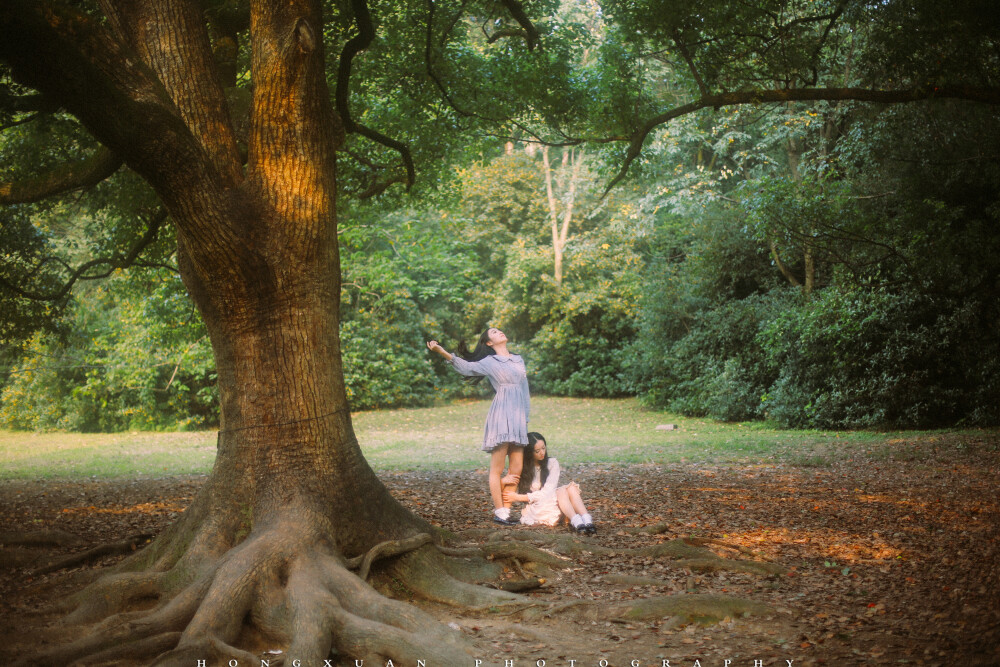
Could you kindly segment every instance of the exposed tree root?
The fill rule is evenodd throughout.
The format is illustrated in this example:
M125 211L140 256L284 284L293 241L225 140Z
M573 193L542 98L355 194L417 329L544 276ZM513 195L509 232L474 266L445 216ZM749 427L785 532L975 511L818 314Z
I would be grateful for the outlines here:
M9 546L50 547L68 547L80 545L84 542L80 537L68 532L55 529L51 530L31 531L8 531L0 532L0 545Z
M162 592L160 584L163 575L159 573L145 573L134 573L113 574L100 579L80 593L66 600L62 608L73 611L62 621L67 625L90 623L112 616L127 609L139 600L158 599Z
M485 608L511 603L520 603L524 599L514 594L470 584L452 575L453 571L462 567L455 559L450 559L431 547L425 547L408 554L392 562L386 573L391 580L403 586L412 593L429 600L458 607L475 608Z
M319 665L331 655L378 664L412 662L417 658L438 664L463 664L472 653L468 639L404 600L414 596L476 612L528 619L556 615L582 619L626 620L671 617L681 622L709 623L736 616L771 612L764 604L720 596L681 595L613 604L579 600L553 605L514 593L540 587L545 578L530 574L573 566L572 557L583 553L667 559L675 566L698 571L729 570L767 574L783 571L777 564L719 558L702 539L678 539L638 549L615 550L571 534L534 531L487 532L476 545L441 546L426 532L382 542L346 561L330 538L330 526L313 512L289 512L243 530L222 530L209 519L197 531L172 526L173 543L142 552L71 599L72 610L61 627L88 624L86 634L71 643L29 658L24 664L43 666L77 662L84 664L125 660L172 667L190 667L198 662L256 664L263 649L281 649L286 659ZM506 568L517 580L497 583ZM494 587L475 585L489 580ZM644 579L642 585L662 583Z
M725 559L717 557L704 557L706 558L684 559L672 561L672 566L702 573L726 571L731 572L742 572L767 576L784 573L787 571L784 567L771 563L753 561Z
M206 660L206 664L226 664L233 659L241 664L259 664L257 656L250 652L237 648L211 636L200 637L195 640L187 639L182 635L176 648L160 654L149 664L154 667L175 667L198 665L200 660Z
M165 652L176 646L181 634L180 632L166 632L157 635L123 643L119 645L93 654L83 661L76 661L82 664L99 664L119 660L137 659L160 654Z
M571 566L572 562L569 558L539 549L526 543L512 540L508 540L501 542L489 542L481 548L486 557L494 560L500 558L514 558L541 564L554 568L565 568Z
M625 532L632 534L642 534L657 535L670 531L670 524L663 522L659 522L659 523L647 526L635 527L626 527Z
M564 556L575 556L585 553L589 553L597 555L612 555L625 552L622 550L618 550L606 547L590 540L572 534L557 532L533 532L513 532L505 539L515 541L547 546L550 550Z
M44 554L37 549L55 547L70 547L79 545L83 542L78 536L59 530L44 530L40 531L10 531L0 532L0 564L0 568L9 569L34 564L44 559Z
M636 576L613 574L603 575L602 580L609 583L618 584L626 586L672 586L671 582L650 577Z
M716 595L676 595L672 596L645 599L626 604L616 605L616 616L627 619L640 620L670 616L683 618L690 622L705 624L721 622L726 618L734 618L746 615L750 616L776 613L772 608L762 603L735 597Z
M719 546L737 551L746 555L755 556L761 555L746 547L711 538L694 537L688 536L681 538L687 543L694 546L714 545ZM670 531L670 524L662 522L650 526L636 527L625 528L627 532L633 534L641 534L658 535Z
M41 556L37 550L27 549L14 547L15 548L8 548L0 549L0 568L9 569L21 567L37 562Z
M650 558L664 558L673 560L707 558L718 557L709 549L691 544L682 538L678 538L665 542L636 549L622 550L625 554Z
M36 576L49 573L92 561L105 556L122 554L136 550L140 544L149 540L153 536L148 533L134 535L120 541L99 546L81 553L71 555L45 566L36 569L31 573Z
M518 575L520 577L523 579L530 579L530 578L521 563L517 558L514 558L509 561L512 567Z
M502 538L502 534L495 529L475 528L471 528L455 533L455 539L467 542L472 542L489 539L495 536ZM516 537L520 531L511 531L511 537Z
M679 617L682 623L712 624L731 618L774 613L773 609L764 604L740 598L715 595L676 595L610 604L586 600L579 600L546 608L537 606L522 610L519 614L524 619L546 618L556 615L582 620L644 620L669 617Z
M711 544L738 551L747 555L751 555L755 556L759 555L750 549L742 546L710 538L686 537L683 538L687 543L700 546Z
M481 584L494 581L501 576L504 570L504 563L485 559L482 554L481 550L477 550L475 554L461 557L444 557L436 559L441 565L446 573L453 578L468 584Z
M540 641L550 646L558 642L551 634L540 631L528 625L505 622L493 622L492 627L498 631L523 636L535 641Z
M444 555L459 558L483 557L483 550L479 547L475 546L467 547L450 547L441 545L437 545L438 551Z
M623 553L631 555L656 558L669 558L674 566L702 572L728 571L767 575L779 574L787 572L786 568L773 563L747 560L735 560L720 557L707 548L693 544L688 539L680 538L659 544L633 550L623 550Z
M162 572L120 572L103 577L74 598L75 607L61 626L68 632L88 626L82 638L29 658L23 663L34 666L131 660L148 664L189 667L201 660L225 664L234 659L243 664L257 664L260 650L277 647L304 664L320 664L333 653L383 664L390 658L398 663L418 656L438 664L466 663L472 649L461 633L447 627L412 605L386 598L346 568L335 548L307 525L284 522L264 526L211 562L192 563L187 556L175 560L175 568ZM362 566L417 547L424 553L400 572L403 585L418 591L420 583L448 581L450 585L438 591L458 593L456 601L463 604L504 603L518 599L517 595L465 584L436 569L438 554L424 534L411 539L394 541L369 550L360 561Z
M546 580L541 578L527 578L529 579L509 580L497 583L495 587L500 590L511 592L523 592L539 588L544 584Z
M572 564L570 560L554 553L529 546L515 536L505 537L501 534L499 538L490 540L483 546L470 546L452 547L437 545L438 551L443 555L453 557L445 559L445 567L451 576L468 583L482 583L494 580L499 576L500 568L491 564L499 560L505 561L516 570L519 576L525 579L531 578L526 569L549 576L554 570L565 568ZM526 568L521 566L522 560L528 564Z
M723 558L706 548L704 544L714 544L742 550L742 547L705 538L680 538L636 549L612 549L576 538L570 535L555 533L522 532L512 534L509 539L547 545L552 551L569 556L587 553L598 555L625 555L670 560L673 566L701 572L728 571L767 575L779 574L787 572L786 568L773 563L749 560L738 560Z
M529 619L556 615L588 620L639 620L653 618L671 618L675 624L690 623L710 624L738 616L773 613L771 607L749 600L725 596L697 595L674 595L665 597L613 604L583 600L576 600L557 605L529 603L499 613ZM745 572L762 575L770 575L785 572L784 568L776 564L749 560L733 560L720 557L705 546L719 541L702 538L677 539L637 549L612 549L565 534L523 531L488 540L482 548L484 554L491 550L495 555L515 556L530 562L540 554L550 554L540 550L530 554L520 550L512 550L505 546L516 542L545 545L559 554L570 555L585 553L600 555L621 555L668 560L671 566L700 572L719 571ZM627 585L672 585L668 582L645 577L630 577L611 575ZM743 549L721 542L720 546ZM467 546L460 553L470 553ZM537 558L548 564L548 559Z
M358 569L358 578L367 579L372 563L377 560L391 557L412 551L430 542L432 538L428 533L422 533L413 537L402 540L397 540L382 542L371 549L363 556L347 560L347 568L352 569Z

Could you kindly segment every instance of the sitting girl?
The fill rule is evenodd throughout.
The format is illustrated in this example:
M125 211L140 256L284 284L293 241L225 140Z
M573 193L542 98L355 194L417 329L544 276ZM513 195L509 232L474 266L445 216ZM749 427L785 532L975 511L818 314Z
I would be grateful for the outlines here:
M527 502L521 514L520 522L525 525L540 524L554 526L565 517L576 532L592 535L597 532L593 520L581 498L579 486L574 482L557 488L560 471L558 460L548 457L545 438L537 432L529 432L524 464L516 492L506 491L504 501Z

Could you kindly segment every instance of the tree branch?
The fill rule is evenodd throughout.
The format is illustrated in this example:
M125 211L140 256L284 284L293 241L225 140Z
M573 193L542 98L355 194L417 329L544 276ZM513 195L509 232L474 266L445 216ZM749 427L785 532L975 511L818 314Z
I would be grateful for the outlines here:
M782 262L779 254L776 242L773 237L769 237L768 239L770 251L773 259L780 272L788 281L793 287L801 287L801 283Z
M406 168L406 186L408 190L415 183L415 170L411 154L407 145L384 135L354 121L350 113L348 101L352 61L355 56L370 45L375 36L375 31L367 4L365 0L351 0L359 33L346 43L342 51L338 66L337 81L335 92L335 107L346 132L359 134L399 152ZM388 181L377 193L370 187L368 197L380 193L393 183L403 181L397 177Z
M705 96L695 101L672 109L649 120L629 138L630 144L620 171L605 189L604 196L624 178L632 162L641 152L644 141L655 128L676 118L707 108L795 101L829 101L848 100L888 104L905 103L934 99L958 99L994 105L1000 104L1000 88L988 88L968 86L941 86L894 90L881 90L857 88L816 88L757 90L728 92Z
M42 112L37 112L28 116L5 124L0 127L0 133L14 127L34 121L42 115Z
M163 223L167 218L167 212L161 209L149 222L148 229L141 239L125 255L107 258L97 258L84 263L75 269L65 283L54 292L46 293L25 289L1 276L0 277L0 286L20 296L31 300L52 302L61 300L68 294L78 280L91 280L105 278L118 269L127 268L135 264L141 252L154 242ZM56 261L69 268L64 261L58 258L46 257L29 273L29 277L34 275L43 265L51 261ZM107 268L99 273L88 274L89 271L103 265Z
M401 174L397 174L382 181L374 180L369 187L356 196L360 199L367 199L381 194L391 186L396 183L406 183L408 188L413 183L407 177Z
M0 205L9 205L35 202L51 196L78 189L92 187L115 173L122 164L122 160L106 148L101 148L91 156L83 160L58 166L46 173L27 180L15 182L0 182Z
M37 94L19 95L13 94L8 90L0 89L0 109L10 112L40 112L49 113L57 111L59 106L54 100L43 94Z
M708 96L710 92L708 88L696 68L693 60L686 46L682 40L679 31L673 30L673 40L686 63L693 77L702 96Z
M569 145L576 145L583 143L583 139L559 143L546 142L535 132L528 127L514 119L492 117L463 108L452 97L441 79L434 70L432 56L433 28L435 9L434 0L427 0L428 12L426 38L424 55L426 72L440 92L445 103L461 117L478 119L493 124L507 123L520 130L533 141L542 145L558 146ZM488 136L496 136L505 140L525 141L524 138L485 134Z
M525 12L521 3L517 0L501 0L502 4L506 7L513 18L524 29L524 35L529 50L533 50L538 43L539 33Z
M236 137L208 33L202 3L195 0L101 0L105 12L125 41L152 69L166 90L185 123L207 153L215 169L224 179L227 186L234 186L242 180L242 162L237 145Z
M0 59L9 64L18 81L40 91L76 117L105 146L153 186L181 229L209 247L224 247L224 253L239 245L238 234L222 221L224 217L205 213L219 210L219 174L206 157L205 149L197 142L160 81L142 59L111 35L104 25L73 8L39 0L7 0L0 4ZM197 216L183 214L191 209L202 213Z
M486 35L487 39L486 40L488 44L492 44L501 39L507 37L524 37L527 41L528 37L526 32L520 29L512 28L504 28L496 31L491 34Z

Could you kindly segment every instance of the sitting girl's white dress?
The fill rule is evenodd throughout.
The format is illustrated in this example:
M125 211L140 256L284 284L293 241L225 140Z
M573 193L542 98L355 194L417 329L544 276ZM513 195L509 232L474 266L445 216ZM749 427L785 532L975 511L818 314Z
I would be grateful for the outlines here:
M556 493L558 486L560 471L558 461L554 458L548 458L548 473L544 487L540 480L541 475L539 463L535 462L535 471L533 480L528 495L529 501L521 513L520 522L525 525L531 525L540 524L552 526L559 522L562 515L557 502Z

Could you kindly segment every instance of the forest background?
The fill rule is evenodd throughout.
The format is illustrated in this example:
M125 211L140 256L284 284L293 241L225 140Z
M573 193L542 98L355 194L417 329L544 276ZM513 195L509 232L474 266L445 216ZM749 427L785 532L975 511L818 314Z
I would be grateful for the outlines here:
M349 400L353 410L425 405L453 397L480 395L426 353L423 342L434 337L451 350L489 326L501 326L527 361L534 394L589 397L639 396L646 404L687 415L823 428L983 425L1000 423L1000 136L996 106L943 98L888 105L854 101L794 101L703 109L676 117L652 133L622 179L623 143L600 139L654 109L685 104L706 81L741 80L779 89L805 77L833 89L877 80L901 87L996 80L998 25L972 3L939 11L932 3L885 3L879 22L862 21L871 6L843 2L785 17L766 54L685 50L684 45L705 45L678 19L671 41L646 26L621 3L565 2L551 4L539 25L547 40L533 54L511 45L509 60L487 66L479 57L507 27L463 19L447 60L433 60L419 36L408 35L403 13L382 7L376 40L355 64L354 116L409 144L419 177L407 192L398 154L355 133L340 156L339 239L342 265L341 332ZM127 169L58 197L0 208L4 285L63 285L67 278L105 277L41 301L6 289L0 356L0 425L14 429L101 431L205 428L218 425L217 399L210 341L177 273L172 229L162 228L132 257L136 217L155 218L156 197ZM7 104L0 119L0 181L22 181L95 148L76 120L56 110L24 111ZM716 25L755 19L718 3L704 18ZM528 94L551 98L527 113L513 101ZM390 58L410 38L416 58ZM490 107L506 122L502 131L484 115ZM4 71L5 101L18 90ZM235 100L249 83L236 75ZM93 257L113 257L78 271ZM494 97L481 99L484 79Z

